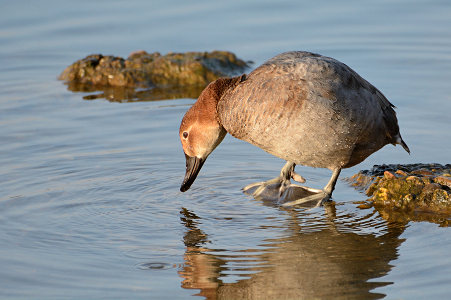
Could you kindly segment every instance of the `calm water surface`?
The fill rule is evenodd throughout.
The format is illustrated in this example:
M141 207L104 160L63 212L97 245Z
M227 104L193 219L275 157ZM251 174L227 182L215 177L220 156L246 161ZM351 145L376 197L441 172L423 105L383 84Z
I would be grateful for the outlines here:
M378 87L396 105L403 136L413 153L409 156L399 147L388 146L358 166L344 171L342 179L374 164L427 162L450 163L451 55L451 6L449 1L379 1L374 3L325 1L306 2L292 1L227 1L222 3L194 1L0 1L0 299L123 299L127 298L164 299L270 299L331 298L364 299L378 298L403 299L448 299L451 288L451 233L450 228L427 222L389 222L373 209L360 209L357 202L366 197L340 181L334 194L335 205L308 210L304 208L284 209L242 194L240 189L247 184L276 176L283 162L246 143L228 137L209 159L191 190L186 193L178 192L186 164L177 138L180 119L194 100L186 99L120 103L104 100L83 101L87 93L71 93L56 77L70 63L91 53L127 56L129 52L140 49L165 53L171 51L231 50L242 58L259 64L269 57L286 50L308 50L331 56L345 62ZM331 175L328 170L301 167L297 168L311 186L322 187Z

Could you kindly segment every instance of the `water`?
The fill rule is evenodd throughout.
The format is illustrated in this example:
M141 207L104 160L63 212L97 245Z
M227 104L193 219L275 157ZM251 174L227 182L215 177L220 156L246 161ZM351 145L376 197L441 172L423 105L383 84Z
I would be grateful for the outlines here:
M171 51L231 50L241 58L259 63L280 52L293 49L313 51L334 57L348 64L380 89L396 105L402 133L412 152L409 157L401 148L388 146L357 166L343 172L342 179L374 164L428 162L449 163L451 91L451 4L446 1L379 1L375 3L320 1L313 2L229 1L221 3L196 1L47 1L1 1L0 24L0 270L0 299L100 299L104 298L199 299L387 298L392 299L446 298L451 287L450 228L427 222L388 222L374 209L360 209L358 202L366 198L340 180L334 193L335 206L310 210L300 208L287 210L242 194L240 190L244 185L276 176L283 162L248 144L228 137L210 157L190 191L179 193L186 163L177 137L180 119L194 100L184 99L143 102L115 103L104 100L82 100L88 93L71 93L56 77L70 63L91 53L122 55L140 49L165 53ZM298 171L315 187L323 187L331 174L326 170L299 167Z

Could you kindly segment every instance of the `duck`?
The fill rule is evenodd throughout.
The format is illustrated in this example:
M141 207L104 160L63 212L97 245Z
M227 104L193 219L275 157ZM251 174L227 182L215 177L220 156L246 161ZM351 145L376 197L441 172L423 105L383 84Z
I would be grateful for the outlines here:
M295 165L330 169L332 174L326 186L322 190L301 186L308 194L283 205L289 206L315 200L321 205L330 199L338 178L342 169L352 167L360 163L387 144L400 145L410 154L410 149L401 137L394 105L375 87L345 64L333 58L314 53L302 51L290 51L278 55L268 60L247 75L220 78L210 83L201 93L197 100L185 114L180 125L179 134L186 161L186 170L180 191L185 192L190 188L208 157L223 140L227 133L236 138L254 145L273 155L286 161L278 177L246 186L243 191L251 191L254 196L262 195L270 189L277 191L279 199L286 199L286 194L292 186L291 179L300 182L305 182L305 178L295 172Z

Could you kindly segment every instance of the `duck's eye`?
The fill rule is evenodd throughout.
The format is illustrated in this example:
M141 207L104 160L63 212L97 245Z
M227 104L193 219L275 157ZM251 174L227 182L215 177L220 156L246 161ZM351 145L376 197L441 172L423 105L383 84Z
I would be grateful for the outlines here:
M184 131L186 132L183 132L182 136L183 134L183 138L185 138L185 140L188 136L188 132Z

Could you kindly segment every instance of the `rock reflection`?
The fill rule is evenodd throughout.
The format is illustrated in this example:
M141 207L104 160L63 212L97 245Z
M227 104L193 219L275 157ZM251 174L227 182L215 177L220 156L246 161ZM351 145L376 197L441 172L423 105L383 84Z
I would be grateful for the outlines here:
M123 102L146 101L151 101L169 99L189 98L196 99L205 87L206 86L177 86L157 87L142 89L142 88L99 86L74 82L66 83L68 91L77 92L91 93L82 97L85 100L105 99L111 102Z
M184 258L185 264L179 274L182 278L182 288L201 290L197 295L210 299L308 299L316 298L377 299L386 295L371 292L375 288L387 285L392 283L376 280L391 271L390 262L398 257L397 250L403 240L399 238L405 228L405 224L395 223L387 223L379 217L375 218L376 211L370 210L366 216L346 215L336 216L335 208L332 203L326 207L327 213L322 220L308 220L307 213L297 210L287 210L287 235L283 238L265 241L266 250L256 251L243 249L238 258L235 251L233 256L227 255L227 250L216 250L207 248L208 236L198 226L199 217L184 208L181 212L181 219L187 230L184 239L186 250ZM243 269L244 278L232 283L226 283L220 280L232 271L228 268L230 259L246 262L247 267ZM377 233L365 233L367 228L374 225L379 228ZM314 222L315 226L309 226L308 222ZM383 224L372 224L376 221Z
M384 206L374 205L374 207L378 212L382 218L390 222L402 222L406 223L411 222L426 222L438 224L441 227L451 227L451 213L442 213L426 211L418 211L414 210L408 211L399 210ZM368 206L366 207L370 207L374 204L370 203L363 204Z

